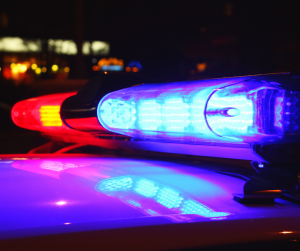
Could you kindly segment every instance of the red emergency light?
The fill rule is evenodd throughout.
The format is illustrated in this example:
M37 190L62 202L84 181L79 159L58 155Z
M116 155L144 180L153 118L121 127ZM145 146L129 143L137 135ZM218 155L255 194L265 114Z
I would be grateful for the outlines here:
M61 105L65 99L76 94L76 92L68 92L70 93L55 94L42 96L21 101L14 105L11 114L13 122L18 126L24 128L32 130L45 131L51 131L72 130L64 124L61 119L60 113Z

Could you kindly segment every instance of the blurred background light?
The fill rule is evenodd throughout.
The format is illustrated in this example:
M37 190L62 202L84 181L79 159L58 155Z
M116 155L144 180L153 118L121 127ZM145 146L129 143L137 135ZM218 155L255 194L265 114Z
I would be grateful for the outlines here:
M31 65L31 67L34 71L37 67L37 63L36 65L35 63Z
M53 69L51 70L55 72L58 71L59 68L58 65L54 64L55 65L52 65L51 69Z
M99 71L100 70L99 66L95 65L92 67L93 71Z
M20 63L19 67L19 71L22 73L26 72L27 70L27 66L23 64L22 66Z
M49 50L58 54L62 54L75 55L77 54L77 47L75 42L71 40L62 40L58 39L54 40L55 39L49 39L48 42L48 46Z
M31 40L23 39L19 37L1 37L0 40L0 51L11 52L41 52L42 48L42 44L40 39L35 40Z
M110 48L109 43L101 41L94 41L90 43L90 42L85 41L83 44L82 51L84 55L100 55L104 56L109 54Z
M124 66L124 61L122 59L112 58L103 58L98 61L98 63L99 69L103 71L122 71Z
M35 71L35 73L39 75L39 73L40 75L42 71L41 68L36 68Z
M143 68L139 61L135 60L131 60L128 65L128 67L133 68L135 67L136 69L140 70L144 69ZM135 72L137 72L136 70Z
M207 66L208 65L204 62L205 63L198 63L197 66L197 70L198 72L202 72L205 71L205 70Z

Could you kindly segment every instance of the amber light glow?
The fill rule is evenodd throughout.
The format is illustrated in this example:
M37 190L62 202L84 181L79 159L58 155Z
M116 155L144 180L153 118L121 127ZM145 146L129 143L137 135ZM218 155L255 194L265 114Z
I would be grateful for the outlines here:
M40 111L39 109L40 114L40 118L43 126L62 126L62 121L60 117L60 106L41 106Z
M101 69L96 65L95 65L92 67L93 71L99 71Z
M10 66L11 70L13 74L24 73L27 71L27 66L25 64L17 63L19 64L12 63Z
M204 62L205 63L201 63L197 64L197 70L198 72L202 72L206 70L207 66L208 65Z
M112 58L103 58L99 60L98 63L99 68L103 67L101 66L112 65L118 65L122 67L124 66L124 63L122 59Z

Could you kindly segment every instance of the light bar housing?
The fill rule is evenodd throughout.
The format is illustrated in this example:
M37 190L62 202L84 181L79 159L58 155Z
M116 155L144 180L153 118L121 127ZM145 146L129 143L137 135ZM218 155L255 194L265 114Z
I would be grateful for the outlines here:
M60 111L61 105L65 99L76 94L76 92L70 92L68 93L54 94L42 96L21 101L14 105L11 114L12 119L15 124L20 127L27 129L34 130L52 132L50 131L57 132L63 130L71 130L61 121Z
M97 113L100 124L110 131L135 138L133 139L192 144L225 144L229 145L260 144L282 141L287 142L294 136L300 134L299 103L299 88L294 85L294 81L289 74L264 75L204 80L163 84L143 84L110 93L102 98L97 108Z
M299 129L300 121L300 73L285 73L250 76L159 84L142 84L141 78L134 78L132 82L131 76L107 73L99 75L90 81L77 93L70 93L49 95L18 102L12 109L12 118L16 125L28 129L41 131L56 136L56 141L94 145L111 149L128 148L132 149L214 157L254 160L260 163L300 163L299 151L300 147ZM77 137L80 132L89 132L82 137ZM132 85L137 84L131 88L119 89Z

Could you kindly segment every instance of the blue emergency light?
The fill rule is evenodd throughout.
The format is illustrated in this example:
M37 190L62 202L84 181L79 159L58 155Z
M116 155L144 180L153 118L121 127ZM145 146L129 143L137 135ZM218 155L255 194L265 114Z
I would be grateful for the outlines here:
M285 139L288 134L299 134L299 124L298 110L299 92L287 90L281 83L272 80L272 74L269 82L265 77L257 76L228 78L163 84L143 84L113 92L108 94L101 99L97 108L97 114L100 124L110 131L132 137L136 139L194 144L221 143L229 143L237 145L274 142Z

